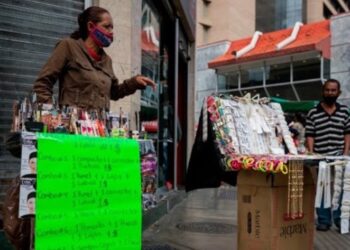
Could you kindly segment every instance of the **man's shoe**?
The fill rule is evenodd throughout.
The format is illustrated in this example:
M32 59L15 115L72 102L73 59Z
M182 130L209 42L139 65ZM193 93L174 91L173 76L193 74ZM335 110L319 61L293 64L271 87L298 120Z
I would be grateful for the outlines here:
M316 230L319 231L328 231L330 228L330 226L322 224L318 225L317 224Z
M341 230L340 225L336 224L335 223L336 229L336 231L340 233L341 233Z

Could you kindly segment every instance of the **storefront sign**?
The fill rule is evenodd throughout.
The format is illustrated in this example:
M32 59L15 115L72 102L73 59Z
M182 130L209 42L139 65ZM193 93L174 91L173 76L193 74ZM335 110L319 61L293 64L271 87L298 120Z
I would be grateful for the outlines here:
M139 146L136 141L124 139L100 138L53 134L38 134L38 157L35 236L35 250L41 250L92 249L96 250L121 249L141 249L141 191Z

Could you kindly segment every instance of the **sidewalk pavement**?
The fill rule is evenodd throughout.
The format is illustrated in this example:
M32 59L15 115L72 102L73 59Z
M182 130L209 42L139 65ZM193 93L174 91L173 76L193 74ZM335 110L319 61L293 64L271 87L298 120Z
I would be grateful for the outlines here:
M187 197L166 215L143 232L143 250L210 250L217 249L230 250L237 249L237 213L236 188L226 185L216 189L203 189L190 192ZM333 228L327 232L321 232L315 231L314 249L318 250L337 249L341 250L350 249L350 234L341 235Z
M142 249L146 250L212 250L216 249L229 250L237 249L237 213L236 188L226 185L215 189L203 189L192 191L186 195L183 191L170 192L164 200L160 201L157 207L144 212L143 215L143 230ZM342 235L337 232L333 227L329 232L315 232L314 250L341 250L350 249L350 234ZM0 250L12 250L4 236L2 231L0 231Z

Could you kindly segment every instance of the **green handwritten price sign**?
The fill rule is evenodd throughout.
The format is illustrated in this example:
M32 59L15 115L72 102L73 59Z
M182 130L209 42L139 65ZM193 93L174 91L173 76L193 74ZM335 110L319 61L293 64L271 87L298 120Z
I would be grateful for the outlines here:
M38 134L38 156L37 179L36 210L35 237L35 250L75 250L92 249L96 250L133 249L141 249L141 191L139 146L136 141L124 139L90 137L54 134Z

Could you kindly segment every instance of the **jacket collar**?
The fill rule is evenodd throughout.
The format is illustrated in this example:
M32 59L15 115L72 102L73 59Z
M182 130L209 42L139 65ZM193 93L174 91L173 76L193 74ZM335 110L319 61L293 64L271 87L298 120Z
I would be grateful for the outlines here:
M103 49L100 50L102 50L101 59L99 62L96 62L90 55L85 45L84 40L82 40L81 38L77 40L79 45L79 46L92 63L99 63L104 64L107 59L107 55Z

